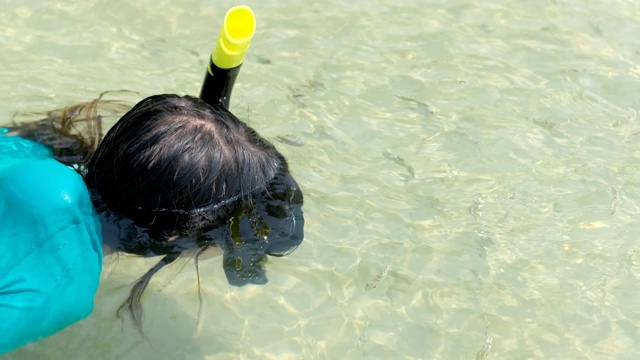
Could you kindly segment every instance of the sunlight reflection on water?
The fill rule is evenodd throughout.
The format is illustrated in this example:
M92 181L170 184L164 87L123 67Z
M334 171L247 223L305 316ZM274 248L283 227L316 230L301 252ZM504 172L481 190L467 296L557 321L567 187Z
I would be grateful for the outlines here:
M367 1L305 3L273 0L248 3L256 13L259 27L234 91L231 108L283 151L305 192L306 240L294 254L268 262L269 284L235 289L227 284L218 257L201 262L205 305L203 325L196 337L197 296L193 266L187 259L159 274L144 297L148 342L138 338L129 323L116 320L114 313L131 283L155 261L121 256L103 281L92 317L54 336L9 354L4 359L85 359L87 353L96 359L196 359L261 358L296 359L551 358L630 359L638 357L640 310L636 289L640 275L638 164L638 116L640 5L632 1L473 2L469 1ZM164 92L197 93L222 14L236 2L96 1L49 3L1 0L0 25L2 119L10 119L15 112L46 111L95 98L101 91L127 89L144 96Z

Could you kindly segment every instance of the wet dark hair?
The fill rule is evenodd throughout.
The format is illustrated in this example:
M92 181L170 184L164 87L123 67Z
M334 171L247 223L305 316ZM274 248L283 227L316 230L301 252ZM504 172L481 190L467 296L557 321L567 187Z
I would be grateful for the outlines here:
M285 159L273 146L222 106L211 106L194 97L167 94L151 96L141 101L126 113L109 131L101 142L102 120L96 109L100 99L48 113L46 119L28 124L14 124L10 135L18 135L49 145L57 159L76 168L84 177L103 222L115 226L117 233L116 239L104 239L108 246L122 251L143 255L163 255L162 259L135 282L128 297L118 310L118 315L127 310L140 333L143 337L141 297L153 275L193 248L197 277L199 285L198 256L212 245L223 249L223 266L228 282L233 285L262 284L267 282L263 266L267 255L282 256L294 250L303 240L302 192L290 173Z
M196 98L176 95L155 95L142 100L119 120L109 131L87 164L86 183L110 209L130 218L139 226L170 231L213 225L229 212L228 204L267 184L280 169L287 170L286 162L273 146L222 106L213 107Z

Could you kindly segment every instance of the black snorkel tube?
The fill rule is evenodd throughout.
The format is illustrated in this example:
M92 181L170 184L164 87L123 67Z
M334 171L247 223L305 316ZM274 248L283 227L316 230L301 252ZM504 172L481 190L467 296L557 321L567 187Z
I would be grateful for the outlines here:
M255 17L251 9L245 5L232 7L226 14L221 32L210 58L199 98L211 105L221 105L228 109L231 95L235 81L255 31L256 24Z

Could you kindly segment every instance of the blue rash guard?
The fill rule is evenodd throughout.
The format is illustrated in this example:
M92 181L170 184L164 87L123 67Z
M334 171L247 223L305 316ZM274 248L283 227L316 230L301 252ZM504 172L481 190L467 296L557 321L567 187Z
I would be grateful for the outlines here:
M98 287L102 265L102 239L100 223L83 180L75 171L53 159L51 151L45 146L15 136L4 136L0 127L0 355L28 343L47 337L88 316L92 312L94 296Z

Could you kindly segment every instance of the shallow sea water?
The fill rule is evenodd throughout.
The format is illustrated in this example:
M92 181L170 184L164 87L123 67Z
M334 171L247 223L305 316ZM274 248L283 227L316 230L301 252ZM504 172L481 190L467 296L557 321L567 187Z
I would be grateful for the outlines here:
M187 258L162 270L152 281L144 297L146 339L141 339L130 322L117 319L114 314L133 282L158 260L119 255L107 256L104 276L92 316L49 338L5 355L1 360L82 359L640 359L640 187L640 96L640 3L635 1L382 0L322 1L263 0L246 2L256 12L258 30L233 92L231 109L277 146L287 158L305 194L306 240L288 257L269 259L267 285L238 288L227 285L219 255L200 262L204 306L201 324L197 323L198 299L193 261ZM147 95L168 92L198 94L208 58L226 10L238 1L70 1L0 0L0 125L16 113L42 112L92 99L105 90L131 90L111 96L133 103Z

